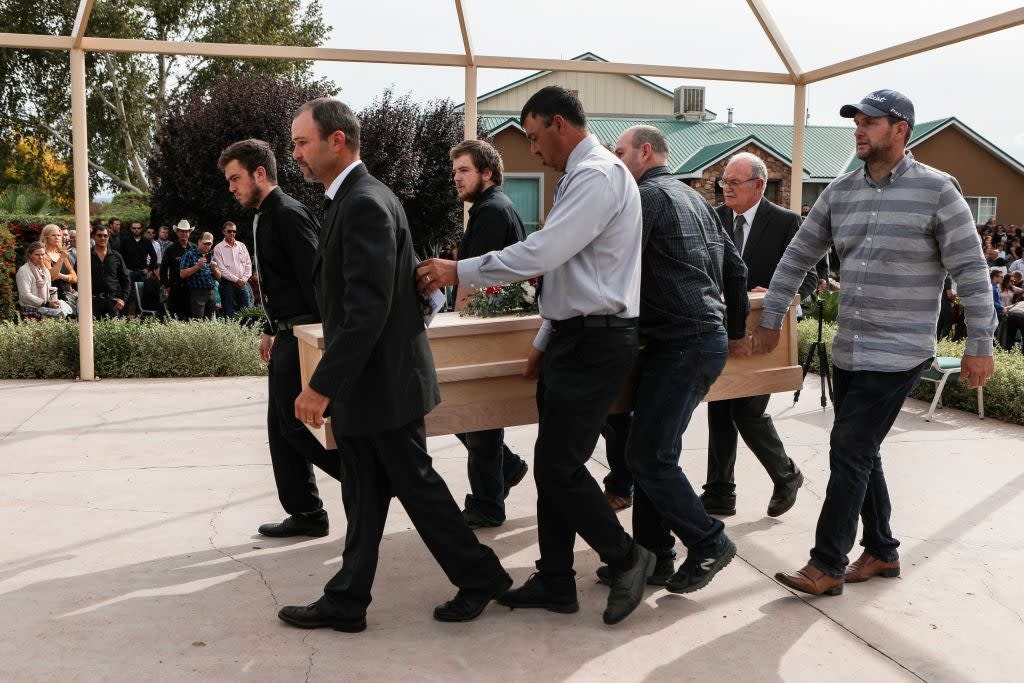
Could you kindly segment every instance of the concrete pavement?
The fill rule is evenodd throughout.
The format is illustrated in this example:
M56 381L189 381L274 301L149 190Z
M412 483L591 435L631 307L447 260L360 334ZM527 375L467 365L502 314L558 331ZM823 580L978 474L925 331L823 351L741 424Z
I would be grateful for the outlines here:
M778 520L765 516L771 481L743 446L738 459L738 515L725 521L740 555L707 589L686 596L650 589L642 606L620 626L606 627L600 620L607 589L593 581L598 558L582 543L576 548L581 611L574 616L490 606L475 623L442 625L431 618L432 607L455 594L396 502L391 511L365 634L293 630L275 618L280 606L313 601L338 565L345 524L338 485L326 475L319 481L333 523L329 538L298 540L261 538L254 532L259 523L281 519L266 448L264 378L71 382L0 382L0 629L0 681L598 681L1021 681L1016 647L1024 640L1024 464L1024 429L946 409L931 424L923 421L926 404L909 400L882 452L895 508L893 526L902 543L903 577L848 586L843 596L815 598L791 594L770 577L805 564L827 476L828 432L833 414L818 407L817 378L812 376L797 407L790 394L776 395L769 408L791 455L805 472L806 484L794 509ZM530 477L509 496L509 523L481 533L519 583L528 578L537 555L534 485ZM429 448L458 502L466 495L465 450L453 437L430 438ZM697 489L703 481L707 428L703 406L684 438L684 467ZM531 461L535 426L507 430L507 442ZM599 479L605 471L602 442L590 467Z

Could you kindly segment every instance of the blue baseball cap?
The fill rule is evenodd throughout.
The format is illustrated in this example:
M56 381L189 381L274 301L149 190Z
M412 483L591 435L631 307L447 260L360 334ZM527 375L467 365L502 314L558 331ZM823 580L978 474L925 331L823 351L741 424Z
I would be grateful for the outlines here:
M878 90L868 94L857 104L847 104L840 108L840 116L846 118L853 118L858 111L870 117L891 116L907 122L912 129L915 121L914 107L910 99L898 91L887 90Z

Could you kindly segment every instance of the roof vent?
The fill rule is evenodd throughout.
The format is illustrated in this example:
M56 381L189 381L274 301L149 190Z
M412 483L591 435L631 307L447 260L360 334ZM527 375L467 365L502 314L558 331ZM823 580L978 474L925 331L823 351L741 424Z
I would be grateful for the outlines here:
M705 86L679 86L674 91L674 118L690 121L699 121L704 119L705 111Z
M727 121L724 127L731 128L735 128L736 126L733 119L733 108L727 108Z

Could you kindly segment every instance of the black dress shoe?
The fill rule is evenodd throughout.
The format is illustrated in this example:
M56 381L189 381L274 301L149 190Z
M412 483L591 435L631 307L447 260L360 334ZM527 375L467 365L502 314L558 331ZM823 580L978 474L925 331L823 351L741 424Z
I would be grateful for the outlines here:
M489 528L500 527L504 522L496 522L475 511L469 510L463 510L462 515L464 520L470 529Z
M261 525L257 530L261 535L272 537L286 537L301 536L320 537L327 536L329 531L328 519L326 513L321 516L311 517L296 515L289 516L280 523L269 523Z
M798 491L804 482L804 478L801 472L797 470L796 475L791 481L785 484L775 486L769 504L767 511L768 516L777 517L783 514L792 508L795 503Z
M736 509L735 504L736 500L735 496L725 496L713 495L706 492L700 496L700 500L705 510L709 515L726 516L731 516L736 514Z
M511 608L539 608L558 613L576 613L579 609L574 578L557 578L545 577L539 572L534 574L520 587L509 591L497 599L498 603Z
M433 615L436 620L446 622L463 622L472 620L481 614L489 602L504 595L512 585L513 580L507 573L503 574L492 589L479 592L467 591L460 589L453 599L435 608Z
M664 557L657 557L655 568L651 576L647 578L646 584L652 586L664 586L675 571L674 561L674 557L670 556ZM610 583L611 575L611 571L607 564L598 568L596 572L599 583L607 585Z
M513 477L504 482L504 498L508 498L511 488L519 484L525 477L529 469L527 462L523 461L519 470L515 473Z
M324 613L318 601L305 606L287 606L281 609L278 615L281 620L295 627L306 629L329 628L339 631L351 633L363 632L366 628L366 622L365 617L359 618L342 618Z
M637 607L643 598L644 587L648 578L652 575L657 559L653 553L634 542L631 558L631 564L629 568L623 571L615 571L611 572L610 590L606 609L603 615L604 623L610 625L619 623Z

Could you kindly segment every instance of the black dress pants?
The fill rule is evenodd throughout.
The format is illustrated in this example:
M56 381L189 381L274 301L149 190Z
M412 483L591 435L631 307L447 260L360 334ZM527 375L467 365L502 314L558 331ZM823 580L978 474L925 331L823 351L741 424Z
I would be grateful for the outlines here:
M314 464L331 476L340 480L341 465L337 450L325 450L316 438L294 415L294 403L301 390L298 342L291 330L283 330L276 335L268 371L269 395L267 421L269 448L279 499L285 511L290 515L314 513L323 510L323 503L319 495L313 468Z
M371 591L378 562L379 551L391 498L398 497L423 541L450 581L460 589L472 592L491 590L505 573L494 551L480 543L464 521L461 511L444 481L434 469L426 445L424 421L420 418L398 429L368 436L349 436L336 432L343 471L342 488L347 520L347 530L341 570L326 584L321 605L325 611L343 618L362 618L371 600Z
M737 452L738 434L744 441L764 468L775 485L783 485L791 481L796 475L797 468L787 454L770 416L765 412L771 395L762 395L708 402L708 419L709 433L707 479L704 490L712 495L729 498L735 495L734 472Z
M538 495L537 509L540 558L536 564L538 571L547 576L573 577L575 535L579 534L599 555L603 562L615 568L626 568L634 542L623 528L609 505L601 487L586 468L610 409L623 387L637 355L638 330L633 328L586 328L554 331L543 359L537 397L540 420L535 451L534 472Z

